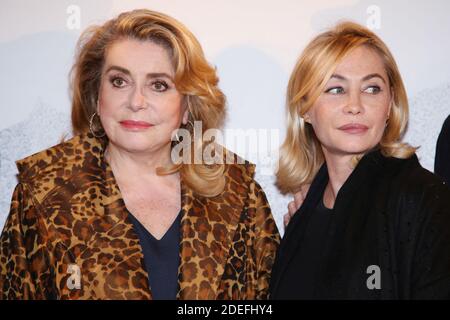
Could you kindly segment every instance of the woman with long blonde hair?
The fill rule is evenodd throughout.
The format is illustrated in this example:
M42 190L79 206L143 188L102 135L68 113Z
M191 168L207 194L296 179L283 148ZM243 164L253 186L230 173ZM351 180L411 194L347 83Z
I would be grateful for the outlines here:
M383 299L450 298L450 189L431 173L420 166L414 148L401 140L408 124L408 104L406 92L396 63L390 51L381 39L368 29L355 23L343 22L313 39L302 53L292 73L287 90L288 127L285 141L281 148L277 182L279 189L284 193L298 193L304 186L311 184L306 198L289 223L279 249L273 271L270 292L273 299Z

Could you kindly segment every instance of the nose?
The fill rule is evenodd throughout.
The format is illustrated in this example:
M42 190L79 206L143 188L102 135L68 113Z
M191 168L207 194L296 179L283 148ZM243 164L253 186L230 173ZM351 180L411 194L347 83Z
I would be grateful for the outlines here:
M360 92L359 91L357 92L351 92L348 99L344 109L345 114L346 113L355 114L355 115L363 112L363 108L364 109L362 104Z
M134 111L138 111L145 108L146 106L146 98L144 94L142 92L143 88L139 87L141 86L136 85L130 94L129 108Z

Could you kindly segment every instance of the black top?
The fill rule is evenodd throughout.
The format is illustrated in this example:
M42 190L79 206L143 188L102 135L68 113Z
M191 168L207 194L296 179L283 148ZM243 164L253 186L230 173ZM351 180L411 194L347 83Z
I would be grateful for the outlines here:
M144 257L145 267L149 277L149 284L153 299L158 300L175 300L178 290L178 269L180 261L179 251L180 245L180 228L181 216L180 212L172 225L160 240L157 240L130 212L129 216L134 226L135 231L139 237Z
M450 186L450 114L444 123L437 142L436 148L435 163L434 170L437 175L444 179L444 181Z
M323 201L319 201L311 217L307 222L307 226L304 239L298 248L296 254L289 265L285 270L285 276L292 280L288 283L284 281L280 286L280 291L292 291L284 297L290 299L313 299L315 286L317 282L316 278L318 269L323 265L323 254L332 239L331 234L332 225L334 220L333 210L325 207Z
M298 264L301 258L306 265L301 272L311 272L311 263L307 259L319 259L320 265L311 281L314 287L314 299L450 299L450 188L434 175L421 167L415 154L406 160L383 156L378 149L365 155L358 164L337 194L329 227L330 238L325 238L325 244L313 250L322 250L321 259L313 256L305 257L309 241L307 235L313 228L308 222L317 220L316 210L328 182L328 174L326 164L322 166L313 181L303 204L290 221L277 252L271 275L270 294L271 299L295 299L300 288L301 279L307 277L295 272L296 267L290 264ZM303 279L306 289L311 285Z

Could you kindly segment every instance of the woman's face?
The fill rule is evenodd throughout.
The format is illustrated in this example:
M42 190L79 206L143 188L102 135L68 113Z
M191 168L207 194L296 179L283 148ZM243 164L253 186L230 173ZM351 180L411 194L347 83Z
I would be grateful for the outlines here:
M98 111L102 125L110 142L116 147L134 153L142 153L158 151L170 147L172 131L187 121L188 110L182 103L183 97L177 90L174 83L174 70L167 49L150 41L142 41L130 39L125 39L115 42L107 51L100 84Z
M365 153L378 144L382 137L389 114L392 100L389 81L381 58L374 50L367 47L362 46L349 53L337 67L317 101L305 115L305 121L311 124L325 154L344 155L353 155Z

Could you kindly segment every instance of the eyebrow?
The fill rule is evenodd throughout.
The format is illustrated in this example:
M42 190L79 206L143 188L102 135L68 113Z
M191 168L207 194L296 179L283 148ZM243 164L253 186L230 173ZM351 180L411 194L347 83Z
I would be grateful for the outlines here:
M121 72L129 76L131 76L131 72L127 69L119 66L113 65L106 69L105 74L113 70ZM169 79L173 82L173 78L168 74L163 72L155 72L153 73L149 73L145 76L148 78L159 78L164 77Z
M363 81L365 81L369 80L373 78L380 78L385 84L386 82L385 80L380 74L376 73L372 73L362 78ZM347 81L348 79L345 77L341 75L337 74L334 74L330 77L335 79Z

